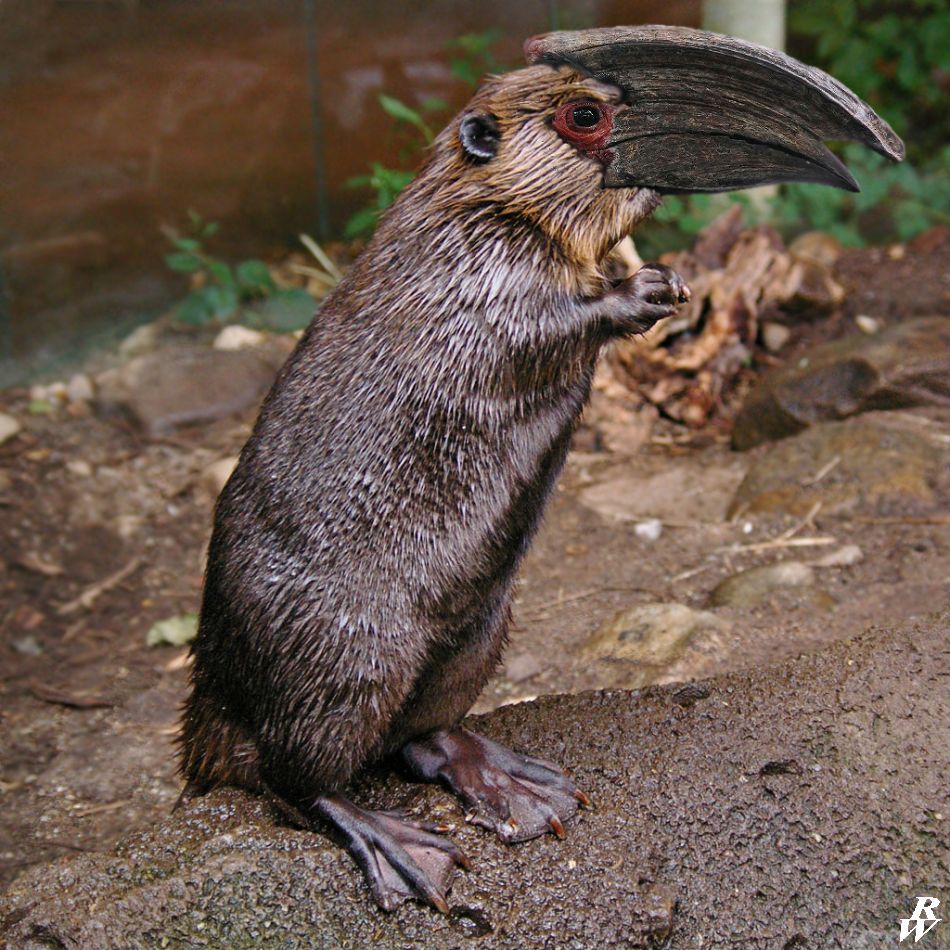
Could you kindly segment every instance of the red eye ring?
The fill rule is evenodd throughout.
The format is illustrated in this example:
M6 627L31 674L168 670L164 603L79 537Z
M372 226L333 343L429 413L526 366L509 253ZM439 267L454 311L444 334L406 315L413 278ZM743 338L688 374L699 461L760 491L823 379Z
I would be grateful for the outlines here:
M563 104L556 110L552 124L554 129L566 141L585 152L596 152L602 149L613 127L613 117L617 107L590 99L580 99Z

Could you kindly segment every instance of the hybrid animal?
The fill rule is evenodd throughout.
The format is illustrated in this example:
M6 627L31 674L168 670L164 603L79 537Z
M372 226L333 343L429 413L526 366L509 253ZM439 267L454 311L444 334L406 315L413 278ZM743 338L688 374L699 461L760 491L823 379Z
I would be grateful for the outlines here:
M854 189L854 179L821 140L856 139L894 159L901 156L901 141L866 105L829 76L770 50L711 34L662 26L548 34L525 44L529 67L488 80L434 142L425 164L381 221L368 248L325 302L278 377L216 508L192 678L180 738L186 798L225 783L271 794L304 824L330 823L343 838L383 909L415 896L444 911L446 882L465 855L430 826L363 809L346 798L346 786L359 769L397 755L420 781L441 781L459 795L473 821L512 843L562 829L586 797L558 767L477 737L460 723L499 662L506 640L513 580L565 458L602 347L671 314L690 292L675 272L653 263L615 286L602 267L610 249L656 208L662 192L713 191L779 181L815 181Z

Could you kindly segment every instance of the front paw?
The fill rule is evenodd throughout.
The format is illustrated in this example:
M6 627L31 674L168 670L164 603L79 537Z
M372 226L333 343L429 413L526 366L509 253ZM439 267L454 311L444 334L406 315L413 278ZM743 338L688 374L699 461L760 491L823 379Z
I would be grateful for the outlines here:
M626 306L630 330L643 332L659 320L672 315L680 304L689 301L691 294L689 288L681 276L671 268L659 263L649 263L644 265L631 277L618 286L614 292L623 296Z

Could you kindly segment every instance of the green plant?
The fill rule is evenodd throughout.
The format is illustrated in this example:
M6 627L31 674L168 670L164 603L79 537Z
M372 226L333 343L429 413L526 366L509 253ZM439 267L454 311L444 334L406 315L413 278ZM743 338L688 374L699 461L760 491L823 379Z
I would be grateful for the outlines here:
M423 101L417 109L390 95L380 94L378 100L380 107L393 121L393 133L401 142L400 159L404 166L416 166L420 154L430 145L434 138L433 125L440 125L448 118L449 104L442 99L430 98ZM344 228L344 237L351 238L365 236L372 232L381 213L391 206L398 194L415 176L409 167L391 168L374 161L369 174L352 177L346 183L347 188L369 188L374 194L370 203L349 218ZM452 74L468 85L475 86L484 73L504 71L491 49L501 36L501 30L489 30L482 33L465 34L450 41L445 48L455 55L448 61Z
M877 109L906 140L908 160L896 165L857 144L837 148L862 188L855 194L815 185L783 185L769 201L746 203L746 217L772 223L788 236L806 229L826 230L847 245L861 245L869 241L907 240L934 224L950 223L950 154L946 116L950 113L950 3L946 0L797 0L789 5L790 53L829 71ZM686 245L721 206L720 199L699 196L668 197L653 219L636 236L645 253Z
M502 31L498 29L490 29L483 32L464 34L448 42L445 47L456 54L450 61L450 69L456 77L470 86L475 87L485 73L497 73L505 71L505 67L495 56L493 48L502 36Z
M854 145L843 148L845 160L861 186L861 192L853 193L804 185L785 186L771 203L772 219L779 228L788 233L814 228L828 232L847 245L859 246L870 240L908 240L932 225L950 222L950 146L943 147L937 167L921 171L909 163L896 165L859 146Z
M175 319L186 325L201 326L238 320L247 325L283 332L301 328L309 322L314 308L314 300L301 288L285 288L278 286L265 262L255 259L244 260L234 266L209 255L204 243L218 233L217 222L206 222L195 210L189 210L188 233L184 236L167 229L166 234L174 250L165 256L165 263L172 271L192 276L192 288L175 308Z
M790 49L794 54L825 69L865 98L907 141L909 159L922 166L931 164L935 154L947 141L947 116L950 112L950 41L950 5L947 0L797 0L789 5Z

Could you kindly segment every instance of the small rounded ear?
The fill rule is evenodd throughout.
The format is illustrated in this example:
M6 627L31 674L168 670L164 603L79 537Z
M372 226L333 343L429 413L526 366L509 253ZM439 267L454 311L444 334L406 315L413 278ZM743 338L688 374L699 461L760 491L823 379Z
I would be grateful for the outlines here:
M463 152L472 160L481 163L487 162L495 156L500 142L500 132L495 118L488 113L470 113L462 117L459 129L459 137Z

